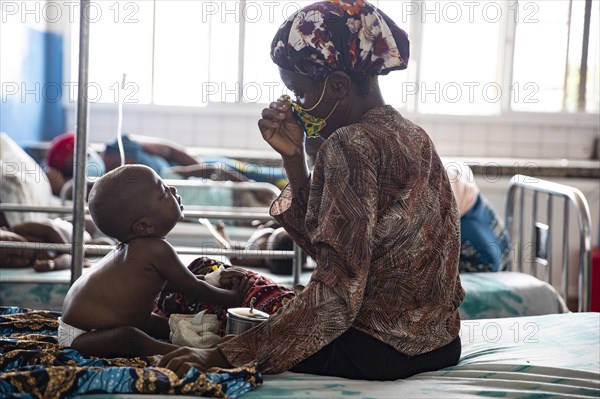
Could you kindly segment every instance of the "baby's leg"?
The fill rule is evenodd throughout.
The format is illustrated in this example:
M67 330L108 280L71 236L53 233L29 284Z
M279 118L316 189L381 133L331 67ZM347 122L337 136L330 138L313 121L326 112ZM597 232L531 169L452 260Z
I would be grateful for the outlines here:
M111 358L118 357L133 357L159 355L168 353L178 348L177 345L170 344L156 340L137 328L128 326L104 330L96 330L88 332L79 336L72 341L71 348L76 350L85 355Z

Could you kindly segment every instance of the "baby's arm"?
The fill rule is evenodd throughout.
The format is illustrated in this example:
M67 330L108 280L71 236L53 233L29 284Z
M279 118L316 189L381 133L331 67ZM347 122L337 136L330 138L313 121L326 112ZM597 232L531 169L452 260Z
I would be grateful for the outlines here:
M247 279L240 277L230 290L223 289L215 287L198 278L190 271L186 268L177 255L173 247L164 240L160 240L157 244L151 246L153 253L153 264L162 277L166 280L169 287L189 298L193 298L201 302L230 307L239 306L243 301L247 292L250 288L250 283Z

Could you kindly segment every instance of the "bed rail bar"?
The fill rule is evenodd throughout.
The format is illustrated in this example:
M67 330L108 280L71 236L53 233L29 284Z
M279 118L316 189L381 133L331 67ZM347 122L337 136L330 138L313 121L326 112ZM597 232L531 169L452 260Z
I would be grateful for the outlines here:
M552 279L552 260L551 245L553 220L552 213L555 204L554 197L562 197L564 201L563 209L562 260L562 270L561 294L566 301L568 293L569 247L569 204L574 207L577 214L579 233L578 312L590 311L590 295L592 244L592 234L591 217L588 203L581 191L569 186L523 175L515 175L510 179L505 206L505 214L506 226L510 234L513 234L515 218L515 196L520 192L519 205L518 233L515 238L518 243L524 239L524 226L525 196L526 192L533 192L531 223L532 240L536 263L532 267L533 274L537 277L537 264L543 264L546 268L545 279L551 285ZM540 193L547 195L547 223L540 222L537 213ZM523 272L524 250L523 246L519 245L517 257L518 272Z
M225 188L233 191L254 190L261 190L270 192L276 196L280 195L281 191L278 187L270 183L249 181L243 182L221 181L215 181L207 179L195 178L188 179L164 179L163 181L167 186L182 187L188 187L201 189L214 188ZM67 195L69 191L73 186L73 180L68 180L62 187L59 197L63 205L68 203ZM91 187L91 186L98 178L89 178L84 182Z
M267 221L273 219L266 209L262 212L257 211L253 208L227 207L196 207L190 206L191 209L184 210L185 219L196 219L200 218L217 219L258 220ZM257 255L251 251L225 250L219 249L217 254L225 256L234 256L238 258L258 258L266 254L273 259L292 258L292 268L293 284L298 285L300 281L300 276L302 268L302 250L295 242L293 245L294 251L257 251ZM74 209L70 206L41 206L5 203L0 203L0 212L5 211L28 212L41 212L61 214L71 214ZM37 243L22 243L0 242L0 248L11 248L36 249L35 245L41 245ZM206 249L198 249L197 247L198 252L178 252L182 254L194 254L207 255ZM56 246L60 244L44 244L48 250L48 245ZM34 244L32 247L22 246L26 244ZM217 208L214 210L201 210L207 208ZM280 258L280 252L286 255ZM88 212L87 206L83 211ZM59 251L55 249L59 252L71 252L69 251ZM70 247L72 245L64 244Z
M256 250L234 249L223 249L216 246L194 247L175 247L176 253L181 254L233 256L237 258L252 259L264 258L266 254L269 258L276 259L293 259L297 256L295 251L272 250ZM40 251L54 251L58 253L72 253L72 244L43 243L25 242L0 241L0 248ZM116 247L111 245L97 245L83 244L84 253L89 256L103 256L111 252Z
M273 219L265 208L258 208L264 211L258 211L254 208L247 207L243 208L239 207L213 207L187 206L184 211L184 215L186 219L201 218L216 219L220 218L225 219L254 220L271 220ZM31 212L37 212L63 214L71 214L74 208L70 206L47 206L25 205L9 203L0 203L0 211ZM88 214L88 207L83 210Z

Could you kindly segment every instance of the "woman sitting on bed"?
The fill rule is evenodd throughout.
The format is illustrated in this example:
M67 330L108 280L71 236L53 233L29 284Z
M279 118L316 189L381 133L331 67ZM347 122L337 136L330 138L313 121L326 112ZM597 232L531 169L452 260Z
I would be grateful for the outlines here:
M159 363L183 376L191 366L204 370L213 366L232 367L256 361L259 371L268 374L292 371L369 380L393 380L458 364L461 351L458 308L464 297L458 270L460 243L457 208L444 167L429 137L421 128L404 118L382 99L377 76L408 67L409 45L407 34L382 12L365 1L331 0L309 5L293 15L281 26L272 43L271 57L278 66L282 80L295 96L295 102L285 95L264 110L258 124L264 140L281 155L290 183L271 206L271 213L317 264L308 285L267 321L210 349L181 348L164 356ZM305 135L325 138L311 176L305 158Z

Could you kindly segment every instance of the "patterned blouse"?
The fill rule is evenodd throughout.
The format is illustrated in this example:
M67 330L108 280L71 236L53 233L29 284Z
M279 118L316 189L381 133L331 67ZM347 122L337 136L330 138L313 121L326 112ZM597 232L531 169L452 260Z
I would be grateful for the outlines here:
M324 142L318 153L310 183L293 200L288 186L271 206L271 213L305 251L315 259L317 265L307 286L292 300L266 322L220 345L220 350L233 366L238 366L257 359L260 372L269 374L286 371L322 348L352 327L386 343L408 356L429 352L449 343L459 335L460 321L457 309L464 297L458 271L460 239L458 210L443 165L428 135L419 127L404 118L390 105L371 109L355 124L338 129Z

